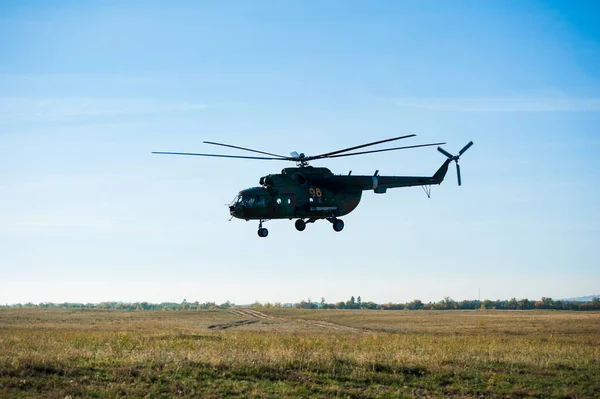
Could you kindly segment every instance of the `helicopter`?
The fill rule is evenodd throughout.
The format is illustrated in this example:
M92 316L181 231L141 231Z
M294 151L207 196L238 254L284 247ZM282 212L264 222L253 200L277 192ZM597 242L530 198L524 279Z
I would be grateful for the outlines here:
M359 205L363 191L371 190L378 194L385 194L389 188L422 186L429 198L430 186L442 184L451 162L456 162L458 185L462 184L459 163L460 157L474 144L471 140L455 156L439 146L447 143L431 143L354 152L363 148L417 136L414 133L368 143L317 155L309 156L295 151L286 156L243 147L209 141L202 143L256 153L263 156L251 156L176 152L152 152L154 154L214 157L259 160L273 160L295 162L297 167L285 167L280 173L263 176L259 180L259 186L241 190L228 206L231 218L259 221L257 235L262 238L267 237L269 232L262 223L274 219L295 219L295 229L303 232L308 224L325 219L331 223L334 231L339 232L344 229L344 222L339 217L349 214ZM372 176L362 175L352 175L352 170L346 175L335 175L327 168L308 165L311 161L431 146L435 146L447 158L432 176L380 176L378 169Z

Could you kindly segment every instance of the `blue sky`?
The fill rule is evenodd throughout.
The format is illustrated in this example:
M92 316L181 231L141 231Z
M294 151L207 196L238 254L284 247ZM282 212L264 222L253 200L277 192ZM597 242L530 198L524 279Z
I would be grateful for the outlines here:
M165 2L68 2L10 1L0 4L0 221L0 303L55 301L174 301L293 302L305 299L339 301L354 295L377 302L476 298L479 288L484 298L547 297L559 298L600 293L600 156L600 7L594 2L479 1L443 2ZM315 223L299 234L290 221L270 221L268 239L258 239L255 222L230 221L226 206L240 189L258 185L258 177L281 170L282 163L150 155L150 151L219 152L201 141L218 141L278 153L296 151L314 154L408 133L418 134L406 144L446 141L445 149L455 152L471 139L476 143L462 158L463 186L457 187L454 169L428 200L419 187L391 190L385 196L366 192L358 209L346 217L344 232L334 233L329 223ZM411 175L433 174L445 158L432 148L315 162L337 173Z

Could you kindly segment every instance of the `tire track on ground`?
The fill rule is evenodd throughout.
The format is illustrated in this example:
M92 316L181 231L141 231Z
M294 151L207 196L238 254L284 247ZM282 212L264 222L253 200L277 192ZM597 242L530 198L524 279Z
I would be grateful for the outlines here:
M267 315L261 312L255 310L249 309L239 309L238 311L251 317L255 317L261 319L273 320L277 318Z
M206 328L216 330L222 330L234 327L238 327L265 321L270 320L275 320L276 318L254 310L248 309L239 308L237 309L229 309L228 312L233 314L239 316L246 318L245 320L238 320L227 323L218 324L210 325Z
M234 309L228 309L229 312L236 315L249 318L254 320L239 321L213 326L209 326L209 328L222 329L250 324L261 321L265 321L269 320L273 321L277 321L289 324L296 323L301 324L306 326L323 328L338 331L351 332L356 333L365 331L360 329L343 325L320 320L302 319L295 319L271 316L257 310L245 308L238 308Z
M230 313L243 316L247 316L246 315L245 313L238 310L231 309L227 311L231 312Z
M209 324L208 329L218 330L222 330L234 327L245 325L253 324L258 322L258 320L241 320L233 322L222 324L210 325Z

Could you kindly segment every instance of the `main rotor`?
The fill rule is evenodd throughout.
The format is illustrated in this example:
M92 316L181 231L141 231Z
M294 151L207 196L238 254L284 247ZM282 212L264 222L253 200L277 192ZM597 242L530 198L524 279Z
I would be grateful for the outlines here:
M154 154L183 155L245 159L262 160L278 160L295 162L297 166L301 168L308 166L310 161L324 159L335 158L373 153L415 148L433 146L445 144L445 142L413 145L365 151L353 152L349 152L367 147L408 138L416 136L415 134L410 134L363 144L343 149L307 157L304 153L291 152L289 156L285 156L238 146L208 141L203 141L203 143L213 145L231 148L260 154L269 156L270 157L250 156L243 156L219 154L190 153L174 152L152 152Z

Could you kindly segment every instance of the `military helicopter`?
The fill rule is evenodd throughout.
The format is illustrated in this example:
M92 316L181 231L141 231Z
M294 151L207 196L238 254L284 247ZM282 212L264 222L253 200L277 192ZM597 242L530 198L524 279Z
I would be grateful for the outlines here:
M230 215L234 218L259 221L257 235L262 238L267 237L268 231L262 223L272 219L296 219L295 228L299 231L304 231L307 224L324 219L331 223L334 231L339 232L343 230L345 223L338 217L350 214L359 204L363 191L370 190L381 195L391 188L417 186L422 186L429 197L431 191L424 187L441 184L451 162L455 162L457 171L458 185L462 183L458 160L473 144L472 140L460 150L456 156L438 146L438 151L448 157L434 175L429 177L413 176L380 176L378 170L371 176L351 175L335 175L327 168L310 166L309 161L327 159L406 149L441 145L447 143L432 143L355 152L351 152L367 147L417 136L410 134L307 157L304 153L293 152L287 156L226 144L208 141L202 143L257 153L264 156L245 156L213 154L170 152L152 152L158 154L215 157L260 160L292 161L296 163L296 167L284 168L279 174L271 174L261 177L259 181L260 186L241 190L229 206Z

